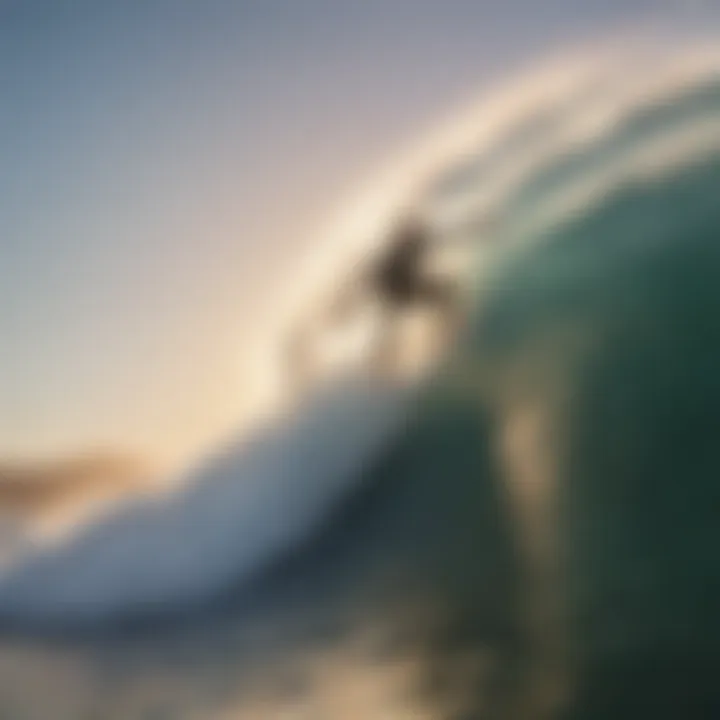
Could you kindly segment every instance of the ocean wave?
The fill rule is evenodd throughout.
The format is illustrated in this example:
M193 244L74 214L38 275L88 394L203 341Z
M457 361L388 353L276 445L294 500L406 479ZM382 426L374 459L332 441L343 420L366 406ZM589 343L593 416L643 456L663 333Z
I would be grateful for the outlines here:
M662 222L690 222L714 203L720 160L720 53L711 46L669 50L650 44L575 54L502 85L467 112L393 164L372 183L371 191L342 210L339 223L332 223L318 249L314 271L308 270L290 305L322 302L334 279L385 243L392 219L409 206L417 206L435 220L441 233L467 232L476 235L474 283L483 283L485 265L503 253L550 236L557 228L596 213L609 198L630 197L633 223L658 223L657 208L643 203L641 188L659 183L678 183L674 207L664 209ZM17 530L21 541L6 550L0 577L0 616L30 619L94 619L198 599L252 573L304 540L361 479L370 460L398 434L413 406L406 386L382 387L356 379L350 383L328 384L270 422L256 441L239 443L190 470L171 492L130 500L50 541L33 534L32 523ZM602 236L613 231L602 223L593 225ZM276 336L268 339L269 354L277 347ZM271 327L277 335L287 318Z

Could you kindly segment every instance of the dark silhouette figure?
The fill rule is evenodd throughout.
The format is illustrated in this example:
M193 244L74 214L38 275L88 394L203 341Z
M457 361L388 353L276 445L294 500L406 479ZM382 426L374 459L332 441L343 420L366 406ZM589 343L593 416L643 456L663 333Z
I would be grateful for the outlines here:
M371 286L377 295L386 306L394 308L404 308L418 304L427 304L449 306L454 296L454 285L449 282L430 278L426 275L425 266L432 249L431 237L429 232L419 221L411 220L399 228L389 248L376 264L371 279Z
M396 365L401 344L397 331L398 323L404 314L413 309L420 308L430 310L438 315L438 324L444 332L454 328L458 316L459 302L459 287L453 279L432 277L426 269L435 244L431 232L419 219L412 217L399 224L384 252L367 268L363 268L360 278L348 283L332 305L325 323L338 324L347 321L358 308L374 299L380 304L380 327L374 360L378 369L390 372ZM288 354L291 359L295 378L306 377L312 361L311 334L306 326L294 333L289 338Z
M458 284L450 279L433 277L427 273L427 265L433 250L433 239L429 229L413 217L399 227L387 250L374 265L369 278L371 290L382 305L383 326L379 348L379 359L381 367L390 369L395 364L399 350L395 329L396 322L405 312L417 308L429 309L438 314L438 319L444 331L454 327L458 306Z

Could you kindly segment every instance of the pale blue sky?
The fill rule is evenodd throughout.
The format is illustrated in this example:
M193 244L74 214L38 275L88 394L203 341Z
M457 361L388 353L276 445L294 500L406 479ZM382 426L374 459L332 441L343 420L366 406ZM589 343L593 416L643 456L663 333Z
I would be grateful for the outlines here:
M152 451L175 447L228 425L242 400L242 350L251 337L253 322L273 296L299 248L339 201L402 141L478 91L485 81L560 42L635 23L657 10L659 0L254 0L7 0L0 3L0 231L0 457L68 452L99 445Z

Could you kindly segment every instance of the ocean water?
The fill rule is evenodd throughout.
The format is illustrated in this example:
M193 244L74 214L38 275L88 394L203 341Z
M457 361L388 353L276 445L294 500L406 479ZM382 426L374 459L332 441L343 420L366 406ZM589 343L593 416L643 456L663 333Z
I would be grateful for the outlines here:
M673 49L651 44L566 58L498 89L434 142L421 184L409 188L444 233L468 235L473 242L472 307L466 332L431 380L407 395L405 386L340 385L269 433L266 445L240 447L200 465L172 497L134 500L44 546L30 532L19 550L8 549L0 587L0 716L44 718L475 718L606 717L713 717L720 706L714 678L720 665L720 563L717 559L720 458L715 437L720 424L720 245L720 58L712 42Z

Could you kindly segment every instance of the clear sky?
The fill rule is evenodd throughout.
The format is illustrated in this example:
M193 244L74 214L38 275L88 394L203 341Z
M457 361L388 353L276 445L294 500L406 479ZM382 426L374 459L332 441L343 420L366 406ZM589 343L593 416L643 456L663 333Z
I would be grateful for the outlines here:
M335 205L400 143L479 91L483 83L555 44L634 23L658 10L659 0L226 0L1 0L0 5L0 369L0 458L65 453L97 446L152 452L181 448L229 426L243 404L242 359L257 320L280 289L297 254Z

